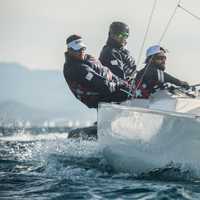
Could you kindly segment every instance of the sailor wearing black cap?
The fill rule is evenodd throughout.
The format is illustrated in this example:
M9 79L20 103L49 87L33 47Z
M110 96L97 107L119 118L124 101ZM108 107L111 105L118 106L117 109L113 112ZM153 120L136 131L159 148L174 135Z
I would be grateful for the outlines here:
M77 35L72 35L67 38L66 42L67 46L67 50L65 53L65 58L64 71L63 71L65 79L70 89L77 99L78 99L90 108L97 108L99 102L120 102L125 100L129 98L127 93L123 91L129 91L130 85L125 81L121 79L115 75L106 67L101 64L99 60L96 59L90 55L86 54L86 46L83 42L82 37Z
M113 73L123 79L127 80L133 77L136 71L136 66L134 58L130 55L130 53L125 47L127 43L127 40L129 36L129 29L128 25L122 22L114 22L110 25L108 37L106 45L103 48L100 54L99 58L103 65L107 66Z

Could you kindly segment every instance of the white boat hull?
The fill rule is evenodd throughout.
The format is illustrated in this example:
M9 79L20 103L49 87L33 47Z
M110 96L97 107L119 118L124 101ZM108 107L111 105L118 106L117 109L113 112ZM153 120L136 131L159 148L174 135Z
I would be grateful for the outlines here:
M193 111L198 110L200 103L196 105L196 109L193 104L190 109L183 106L181 107L176 101L176 106L182 109L186 110L181 112L163 111L154 109L125 106L113 104L101 104L98 113L98 137L104 154L110 165L112 165L115 170L134 173L139 173L158 168L162 168L171 162L178 163L185 165L189 165L198 168L200 167L200 117ZM186 105L184 102L182 105ZM192 114L187 114L191 112Z

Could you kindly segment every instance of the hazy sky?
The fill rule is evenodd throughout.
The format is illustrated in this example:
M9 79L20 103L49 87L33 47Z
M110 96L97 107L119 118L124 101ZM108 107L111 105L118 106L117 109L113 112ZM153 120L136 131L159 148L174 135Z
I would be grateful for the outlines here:
M0 35L0 62L17 62L22 64L31 69L57 69L62 70L64 60L65 42L67 36L76 33L82 35L88 47L88 52L98 57L100 51L106 40L109 26L112 21L124 21L130 26L131 32L128 42L128 48L138 63L138 57L153 4L155 0L65 0L0 0L0 24L1 28ZM176 76L192 83L199 82L200 70L199 58L200 56L200 20L198 20L179 8L171 23L169 28L161 44L169 50L167 65L168 71ZM144 52L147 47L158 42L178 1L176 0L157 0L157 2L150 29L145 46L139 68L141 68L141 64L144 59ZM200 17L200 0L182 0L181 5Z

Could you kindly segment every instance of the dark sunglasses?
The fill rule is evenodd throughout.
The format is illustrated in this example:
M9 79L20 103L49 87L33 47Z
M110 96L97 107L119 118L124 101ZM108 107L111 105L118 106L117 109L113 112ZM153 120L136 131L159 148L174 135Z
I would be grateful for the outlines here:
M127 34L129 33L123 32L119 33L118 32L117 37L120 39L127 39L129 35Z
M79 53L86 50L86 48L84 46L83 48L76 50L71 48L72 51L78 53Z

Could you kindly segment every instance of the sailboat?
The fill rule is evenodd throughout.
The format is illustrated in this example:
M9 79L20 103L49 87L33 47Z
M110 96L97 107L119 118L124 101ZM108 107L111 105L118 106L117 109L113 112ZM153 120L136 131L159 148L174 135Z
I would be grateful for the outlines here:
M141 173L159 168L163 168L170 163L179 163L183 165L195 166L195 168L200 168L200 156L199 152L200 146L200 107L199 84L195 84L188 92L181 88L168 87L155 93L148 99L135 99L119 104L103 103L99 105L98 114L98 141L104 155L108 162L115 170L119 171L135 173ZM161 38L163 38L171 21L176 12L177 8L182 8L179 1L173 13ZM185 8L184 11L189 12Z
M115 170L119 171L135 173L140 173L157 168L162 168L171 162L189 164L194 164L200 166L200 158L199 154L200 142L200 98L194 98L178 95L180 94L171 94L165 90L164 91L160 91L149 99L140 99L127 102L122 105L112 104L100 104L98 114L98 132L99 142L104 155L109 163Z

